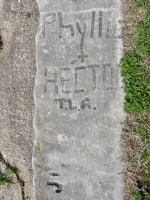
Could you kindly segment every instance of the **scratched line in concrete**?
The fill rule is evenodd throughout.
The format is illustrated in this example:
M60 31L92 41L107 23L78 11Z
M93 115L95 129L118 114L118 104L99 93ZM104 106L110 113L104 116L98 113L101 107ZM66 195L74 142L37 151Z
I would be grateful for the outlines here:
M40 15L40 22L36 40L37 48L36 52L37 64L37 68L34 93L36 108L34 120L35 134L35 140L33 156L35 195L36 200L101 200L119 200L123 199L123 175L122 177L123 165L121 158L122 154L120 144L121 127L120 123L124 120L123 105L123 92L121 86L120 70L118 65L121 58L122 51L121 25L119 22L121 19L121 0L92 1L88 0L46 0L38 0Z

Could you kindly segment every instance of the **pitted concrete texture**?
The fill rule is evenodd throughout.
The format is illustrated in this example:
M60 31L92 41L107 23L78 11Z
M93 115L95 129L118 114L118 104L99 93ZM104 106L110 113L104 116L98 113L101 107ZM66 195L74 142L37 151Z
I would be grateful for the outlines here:
M10 170L8 173L8 169L7 169L5 164L1 163L0 164L0 172L7 175L8 180L11 180L12 184L4 183L6 184L2 185L0 183L0 200L21 200L22 198L22 191L20 186L18 182L17 183L17 178L15 174L10 173Z
M89 0L37 0L40 12L40 24L36 40L37 64L37 68L35 82L35 97L36 111L34 121L36 135L33 159L34 170L35 200L123 200L123 164L121 160L122 151L120 147L121 123L124 119L123 106L123 100L124 96L121 87L120 71L118 66L122 53L121 24L120 26L121 15L120 0L97 0L93 1Z
M24 187L25 194L24 199L34 199L33 181L32 158L32 151L34 135L33 121L34 111L34 103L33 94L35 71L35 37L37 32L39 16L37 4L35 0L3 0L3 4L0 0L2 6L0 16L0 32L3 42L3 51L0 55L0 97L1 95L0 104L0 137L1 135L0 144L0 151L6 161L12 166L18 168L19 176L25 184L25 189ZM15 196L13 196L13 200L22 200L22 194L17 196L17 191L11 191L15 188L14 184L7 190L0 190L0 200L3 196L7 196L3 199L12 199L12 192ZM17 183L17 188L19 187Z
M1 193L0 197L0 200L22 200L22 192L19 184L17 183L18 184L14 184L7 186L9 185L4 185L0 186L0 195Z

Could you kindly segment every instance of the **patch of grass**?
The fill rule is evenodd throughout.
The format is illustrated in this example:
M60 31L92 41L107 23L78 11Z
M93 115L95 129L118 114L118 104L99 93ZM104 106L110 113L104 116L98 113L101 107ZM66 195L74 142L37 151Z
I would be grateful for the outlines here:
M143 111L148 109L150 106L150 92L148 89L148 88L150 84L150 72L145 73L145 71L141 66L141 57L135 52L130 53L132 54L126 54L122 60L121 63L122 71L122 75L124 78L124 90L126 94L125 100L125 106L124 104L125 112L127 112L132 111L137 114Z
M148 194L145 195L139 192L135 192L133 195L134 199L137 200L150 200L150 195Z
M137 200L150 200L150 0L131 0L132 6L130 6L128 13L130 16L130 30L125 31L131 33L132 40L133 44L131 44L132 48L132 51L126 53L121 61L122 74L123 78L124 85L125 97L124 109L128 116L133 116L132 119L126 121L127 126L126 129L125 145L127 161L130 168L128 174L130 177L129 187L134 199ZM138 139L140 146L133 145L134 138L140 138ZM130 151L126 149L130 143ZM131 195L130 197L127 199L131 199Z

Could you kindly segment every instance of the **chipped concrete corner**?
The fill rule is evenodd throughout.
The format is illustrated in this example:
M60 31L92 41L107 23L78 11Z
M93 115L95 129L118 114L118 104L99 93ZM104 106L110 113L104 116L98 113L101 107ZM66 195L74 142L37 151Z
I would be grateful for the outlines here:
M34 120L34 124L36 136L34 147L33 160L34 172L35 200L77 200L81 199L88 200L123 200L123 163L121 159L122 152L120 145L121 123L124 119L123 104L124 98L121 81L120 72L118 65L122 55L122 50L121 25L119 22L121 19L121 0L115 0L92 1L88 0L54 0L37 0L40 12L40 21L39 28L36 39L36 65L37 69L36 73L34 94L36 109Z
M36 67L35 60L35 39L38 27L39 19L39 13L36 0L0 0L0 35L2 36L3 46L3 50L0 54L0 93L1 97L0 102L1 115L0 120L0 133L1 137L0 144L0 151L6 161L12 166L18 169L19 177L24 181L24 196L23 196L19 183L13 184L9 187L6 185L0 186L0 199L7 200L34 200L33 176L32 163L32 152L34 136L33 119L35 106L34 105L33 93L35 74Z

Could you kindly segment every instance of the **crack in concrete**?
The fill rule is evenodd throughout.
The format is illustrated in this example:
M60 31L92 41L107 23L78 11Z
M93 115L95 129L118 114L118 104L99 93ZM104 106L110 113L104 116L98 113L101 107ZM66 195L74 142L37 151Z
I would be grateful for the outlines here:
M4 163L8 168L13 170L17 172L13 174L17 175L16 176L18 184L19 183L21 190L22 196L22 200L25 200L25 191L24 193L25 183L24 182L18 174L18 168L15 167L10 165L10 163L5 160L0 151L0 162Z

